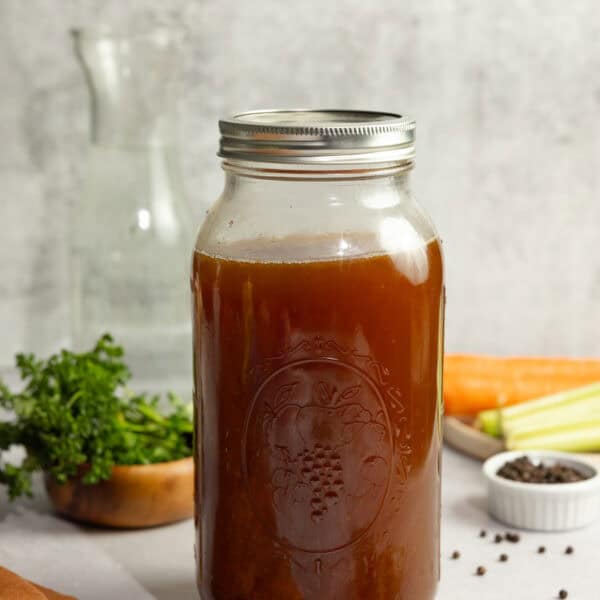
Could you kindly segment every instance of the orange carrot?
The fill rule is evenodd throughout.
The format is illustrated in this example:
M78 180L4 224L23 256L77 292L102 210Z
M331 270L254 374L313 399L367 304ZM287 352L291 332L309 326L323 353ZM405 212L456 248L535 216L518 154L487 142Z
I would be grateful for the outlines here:
M600 359L543 358L539 357L516 357L504 358L478 355L450 354L445 356L444 367L444 392L445 412L449 415L474 415L480 411L518 403L600 381Z

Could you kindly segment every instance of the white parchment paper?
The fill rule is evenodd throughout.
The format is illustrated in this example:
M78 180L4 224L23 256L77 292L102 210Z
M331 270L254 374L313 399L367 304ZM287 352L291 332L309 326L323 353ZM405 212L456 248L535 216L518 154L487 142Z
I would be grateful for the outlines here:
M42 514L24 507L18 507L0 514L0 564L26 578L61 592L73 595L82 600L104 600L108 598L134 600L146 600L154 598L117 563L75 526L51 515Z

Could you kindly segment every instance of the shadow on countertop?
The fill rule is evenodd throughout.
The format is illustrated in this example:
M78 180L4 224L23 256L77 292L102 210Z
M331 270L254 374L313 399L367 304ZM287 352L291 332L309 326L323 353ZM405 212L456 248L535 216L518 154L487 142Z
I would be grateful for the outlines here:
M194 580L186 581L163 581L150 583L145 581L144 586L147 591L153 595L156 600L199 600L199 594L196 587L196 583Z

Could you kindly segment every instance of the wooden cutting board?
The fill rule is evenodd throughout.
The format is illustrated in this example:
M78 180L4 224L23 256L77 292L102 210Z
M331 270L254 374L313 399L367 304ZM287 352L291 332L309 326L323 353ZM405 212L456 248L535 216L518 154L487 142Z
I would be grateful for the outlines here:
M468 455L480 460L484 460L495 454L505 450L504 443L500 440L484 433L473 426L473 420L468 418L461 418L448 416L444 418L444 438L448 445ZM576 455L590 461L600 468L600 453L586 454L581 453Z

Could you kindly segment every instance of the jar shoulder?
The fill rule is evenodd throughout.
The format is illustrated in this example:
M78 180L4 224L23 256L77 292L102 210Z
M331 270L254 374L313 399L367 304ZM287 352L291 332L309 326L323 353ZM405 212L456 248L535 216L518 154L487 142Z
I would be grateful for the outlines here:
M250 185L227 187L208 214L199 230L195 247L196 251L225 258L261 260L308 260L334 258L384 253L409 253L421 250L438 238L432 222L423 209L414 200L406 186L394 185L384 182L351 182L333 185L315 185L287 182L273 189Z

